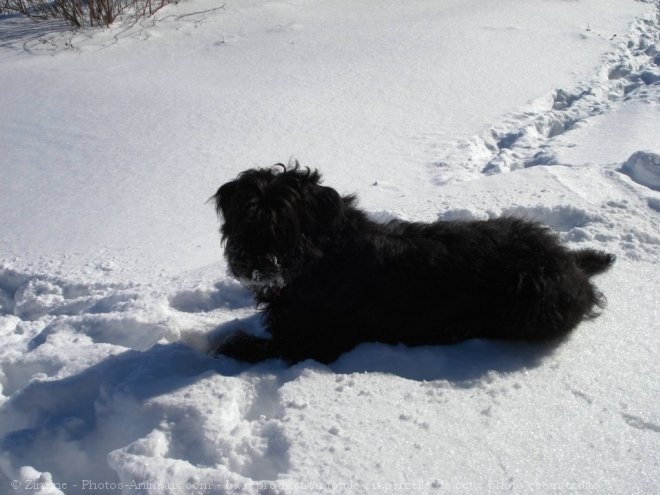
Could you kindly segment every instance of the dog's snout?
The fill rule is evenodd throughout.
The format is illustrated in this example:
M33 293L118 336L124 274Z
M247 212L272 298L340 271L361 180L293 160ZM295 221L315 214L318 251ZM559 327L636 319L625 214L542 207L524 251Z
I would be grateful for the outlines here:
M281 266L277 256L271 254L263 255L252 255L245 252L229 257L230 267L233 275L237 277L254 278L257 273L260 277L267 276L281 271Z
M280 265L277 256L273 255L263 255L256 258L255 267L258 271L264 273L274 273L280 271Z
M273 255L266 255L263 257L265 263L270 264L274 266L279 266L279 264L277 256Z

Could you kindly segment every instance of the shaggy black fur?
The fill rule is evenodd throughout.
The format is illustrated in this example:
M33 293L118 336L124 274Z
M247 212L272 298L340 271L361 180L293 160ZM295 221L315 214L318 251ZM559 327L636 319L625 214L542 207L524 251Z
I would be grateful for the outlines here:
M354 196L341 197L334 189L321 185L319 172L297 167L289 168L250 169L222 186L214 196L218 213L225 219L221 231L228 263L232 274L250 288L265 311L265 322L272 339L260 339L242 332L233 334L218 347L217 352L251 363L275 356L293 362L311 358L327 364L362 342L402 343L406 345L447 344L471 338L513 339L540 341L563 337L584 318L595 316L595 307L603 307L603 299L588 278L609 269L615 256L594 250L568 251L546 226L510 217L484 221L417 223L394 221L383 224L372 221L356 206Z

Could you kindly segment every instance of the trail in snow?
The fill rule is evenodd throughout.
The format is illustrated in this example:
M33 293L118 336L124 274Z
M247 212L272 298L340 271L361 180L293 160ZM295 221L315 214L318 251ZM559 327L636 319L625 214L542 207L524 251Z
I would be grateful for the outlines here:
M434 160L433 180L439 184L477 178L484 174L489 175L516 170L537 165L551 165L560 163L553 149L553 139L579 127L592 117L615 111L624 102L635 99L660 102L660 61L658 20L659 12L653 16L636 20L627 38L621 41L617 50L605 57L602 65L590 81L571 89L559 89L544 97L537 100L521 111L512 115L475 137L453 143L449 152L445 157Z

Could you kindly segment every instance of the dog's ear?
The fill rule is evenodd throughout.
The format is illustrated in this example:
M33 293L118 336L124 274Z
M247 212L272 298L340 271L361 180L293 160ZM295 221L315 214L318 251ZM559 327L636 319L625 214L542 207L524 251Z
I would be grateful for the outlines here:
M217 214L220 215L224 212L226 212L231 202L233 196L236 191L237 186L236 181L231 181L221 186L213 197Z
M316 198L318 211L317 213L319 218L326 229L332 231L343 221L345 213L345 203L337 191L330 187L320 186Z
M343 211L343 206L344 206L342 198L336 190L330 187L325 186L321 186L321 192L319 196L319 201L322 207L327 210L336 212Z

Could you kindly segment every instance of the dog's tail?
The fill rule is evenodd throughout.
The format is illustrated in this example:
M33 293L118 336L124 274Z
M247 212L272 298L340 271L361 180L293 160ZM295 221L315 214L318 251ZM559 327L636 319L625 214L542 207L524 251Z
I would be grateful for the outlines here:
M578 267L588 278L606 271L612 266L616 258L613 254L591 249L584 249L572 252L575 262ZM584 316L589 319L597 317L600 313L600 310L604 309L607 301L603 293L591 282L587 282L585 286L588 289L583 293L585 306L584 307Z
M575 261L579 268L583 270L586 275L590 277L607 271L613 264L616 259L615 255L601 251L590 249L584 249L582 250L574 251L573 254Z

